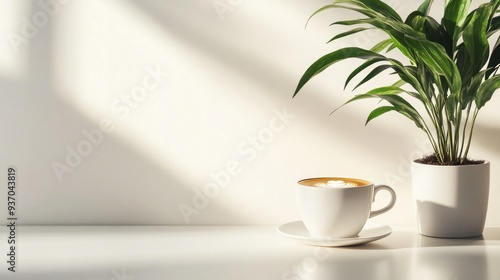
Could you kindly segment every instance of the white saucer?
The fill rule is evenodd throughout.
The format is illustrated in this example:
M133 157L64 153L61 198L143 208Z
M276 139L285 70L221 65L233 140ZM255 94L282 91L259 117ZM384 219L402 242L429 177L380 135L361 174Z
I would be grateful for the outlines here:
M330 238L320 239L311 237L310 234L304 225L302 221L296 221L284 224L278 227L278 232L285 236L300 242L310 245L330 247L335 247L356 245L371 242L385 237L391 234L392 229L388 226L375 221L368 220L360 233L356 237L344 238Z

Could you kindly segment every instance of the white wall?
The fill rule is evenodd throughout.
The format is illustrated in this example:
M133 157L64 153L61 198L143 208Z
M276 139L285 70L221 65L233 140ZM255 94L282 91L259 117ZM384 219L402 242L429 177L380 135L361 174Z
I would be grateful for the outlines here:
M409 161L427 151L426 138L407 120L395 114L385 116L364 127L364 121L374 103L364 102L348 106L329 116L330 112L349 98L352 92L342 90L344 79L357 63L351 61L341 64L312 81L295 99L291 97L299 78L310 63L335 47L351 45L366 47L380 39L378 33L358 34L332 45L324 44L338 29L327 24L350 15L346 12L327 13L314 19L305 30L305 21L314 10L331 1L279 0L272 1L214 0L201 1L187 0L41 1L52 4L44 8L36 1L1 0L0 5L0 68L0 117L3 133L0 142L0 181L6 182L7 165L18 169L17 214L19 222L27 224L232 224L279 224L298 219L294 195L294 183L302 178L318 176L354 176L392 185L397 191L398 201L394 210L376 219L391 225L414 225L409 168ZM491 192L488 225L500 226L500 175L497 171L500 165L500 126L497 111L500 99L497 95L479 117L472 155L492 162ZM408 14L418 3L394 0L391 4L403 14ZM0 188L0 224L6 221L6 188ZM217 181L223 187L206 200L196 199L197 193L212 189ZM187 220L178 208L196 210ZM85 155L73 155L75 150Z

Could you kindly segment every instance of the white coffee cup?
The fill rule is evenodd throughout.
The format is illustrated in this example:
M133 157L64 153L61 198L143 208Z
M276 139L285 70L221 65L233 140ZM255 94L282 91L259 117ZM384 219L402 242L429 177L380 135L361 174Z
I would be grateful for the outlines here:
M296 190L299 212L303 222L313 238L338 238L355 237L360 233L366 222L369 218L379 215L388 211L393 207L396 201L396 196L395 192L391 187L384 185L374 185L374 183L361 179L337 177L323 177L300 180L297 185ZM371 206L376 194L379 190L387 190L391 195L391 199L388 205L378 210L372 211Z

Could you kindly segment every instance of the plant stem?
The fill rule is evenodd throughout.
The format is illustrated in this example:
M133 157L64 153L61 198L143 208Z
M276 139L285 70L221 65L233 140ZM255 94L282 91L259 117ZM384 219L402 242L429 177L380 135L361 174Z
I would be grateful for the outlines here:
M431 108L433 112L433 116L435 117L435 122L433 122L436 132L439 143L439 148L437 152L440 156L440 162L444 162L448 154L447 147L448 135L445 135L445 132L443 120L443 111L444 103L440 102L440 98L436 97L436 105ZM438 94L443 97L442 89L438 86Z
M467 157L471 142L473 134L474 127L475 121L479 111L477 108L475 108L472 121L471 124L470 132L469 133L469 137L467 143L466 149L464 153L463 157L461 161L461 163L463 163Z
M453 149L454 155L456 159L460 159L461 157L461 151L459 154L460 130L460 126L462 122L462 113L461 106L462 108L461 102L458 102L457 106L456 107L456 111L457 113L454 125L455 128L454 137Z
M439 153L438 152L439 147L437 145L436 141L433 136L429 129L429 128L426 123L427 122L423 122L424 126L423 130L424 130L425 134L426 133L429 140L433 149L435 152L437 157L442 161L443 159L441 154Z
M466 135L467 127L469 121L470 111L472 107L472 103L469 103L467 110L466 116L466 120L465 120L463 129L462 134L462 141L461 145L460 152L459 154L461 159L464 158L462 155L463 155L463 151L464 147L466 141L465 140ZM465 157L466 158L466 155Z
M454 158L453 147L453 128L451 120L446 122L447 126L447 146L448 160L451 162L453 162Z

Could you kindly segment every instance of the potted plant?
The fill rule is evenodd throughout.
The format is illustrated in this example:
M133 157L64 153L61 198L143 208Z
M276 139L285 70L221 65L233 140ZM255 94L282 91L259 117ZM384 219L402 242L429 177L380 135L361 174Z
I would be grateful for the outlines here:
M470 8L471 0L447 0L440 22L429 14L433 0L426 0L404 20L395 10L380 0L336 0L316 11L312 16L329 9L346 9L360 13L360 18L332 22L332 26L347 26L352 28L336 35L329 42L370 29L382 30L387 36L370 49L347 47L336 50L321 57L307 69L300 80L293 96L297 94L311 78L338 62L350 58L357 58L365 61L347 77L345 87L362 72L368 72L356 87L388 71L397 76L398 81L354 96L340 107L352 102L372 98L381 99L382 104L369 113L366 123L389 112L396 112L410 120L426 134L433 148L433 154L412 162L412 179L414 199L417 212L417 223L421 234L435 237L456 238L478 236L482 234L486 217L489 187L489 161L471 161L468 156L474 129L474 125L479 112L500 86L500 74L496 74L500 64L500 40L491 48L489 41L500 29L500 16L495 16L500 4L500 0L492 0L474 9ZM405 56L405 61L393 57L395 51Z

